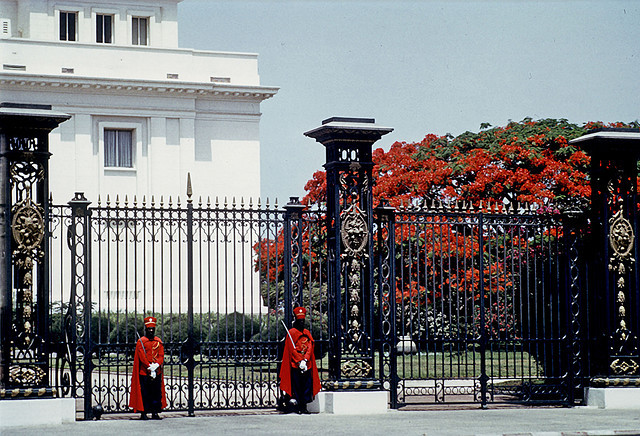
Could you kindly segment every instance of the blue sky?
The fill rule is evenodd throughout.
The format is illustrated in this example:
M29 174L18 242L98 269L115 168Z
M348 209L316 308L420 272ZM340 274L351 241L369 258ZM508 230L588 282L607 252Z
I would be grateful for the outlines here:
M214 0L185 0L179 4L180 45L187 48L258 53L261 84L281 87L276 96L262 103L261 137L262 195L285 203L289 196L302 196L304 184L324 162L324 148L302 133L318 126L323 119L333 116L371 117L379 124L396 129L374 145L386 149L395 141L419 141L428 133L456 135L468 130L477 132L484 121L498 126L525 118L564 118L577 123L592 121L633 121L640 118L640 1L506 1L394 1Z

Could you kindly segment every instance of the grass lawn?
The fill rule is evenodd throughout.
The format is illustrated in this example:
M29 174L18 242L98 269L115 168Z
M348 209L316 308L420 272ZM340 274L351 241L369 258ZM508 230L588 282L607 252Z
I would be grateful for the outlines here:
M406 379L443 378L478 378L481 374L481 353L472 350L457 352L435 352L400 355L397 360L399 378ZM542 369L534 357L523 351L486 351L485 356L485 371L489 377L498 378L537 378L543 375Z
M424 352L397 356L398 377L403 379L478 378L481 373L481 354L473 349L464 351ZM217 380L252 381L256 382L277 380L277 363L273 361L237 361L225 359L202 361L199 355L195 355L196 363L194 370L194 378ZM525 351L486 351L485 361L487 376L494 378L543 378L543 370L534 357ZM123 355L111 355L92 361L97 366L93 373L123 374L131 374L132 364ZM187 367L177 362L165 361L165 377L188 377ZM328 368L328 356L316 361L322 375ZM376 372L379 367L376 362Z

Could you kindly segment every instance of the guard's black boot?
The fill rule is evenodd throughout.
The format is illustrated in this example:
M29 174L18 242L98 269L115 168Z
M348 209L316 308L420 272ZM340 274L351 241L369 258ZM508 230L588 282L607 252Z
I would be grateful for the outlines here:
M285 394L285 395L279 398L277 402L277 406L276 409L285 414L291 413L293 411L291 406L289 402L289 396Z
M143 420L148 420L148 418L146 412L142 412L141 415L140 419Z
M300 406L298 410L298 414L310 414L310 413L307 408L307 405L305 404L300 404Z
M159 413L152 413L152 415L151 419L155 420L159 420L163 419L157 414Z

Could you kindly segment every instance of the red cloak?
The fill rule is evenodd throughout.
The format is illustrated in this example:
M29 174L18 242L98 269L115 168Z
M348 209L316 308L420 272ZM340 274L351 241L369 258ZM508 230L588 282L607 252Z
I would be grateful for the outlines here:
M161 403L163 408L167 407L163 371L164 349L161 339L155 336L152 341L145 336L137 341L136 345L131 382L130 397L129 406L134 409L134 412L140 412L144 411L143 401L142 396L139 377L141 375L150 376L148 368L150 364L155 362L160 365L156 371L157 377L161 377Z
M307 360L307 367L311 374L314 398L321 388L321 387L314 351L314 341L310 332L306 328L302 332L296 328L293 328L288 331L295 344L295 348L288 334L285 340L285 344L280 372L280 389L284 391L289 395L292 396L291 379L291 367L297 368L302 360Z

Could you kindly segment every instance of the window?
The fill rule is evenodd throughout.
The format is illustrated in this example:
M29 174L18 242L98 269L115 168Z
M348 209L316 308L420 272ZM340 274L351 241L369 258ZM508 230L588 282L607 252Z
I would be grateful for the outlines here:
M113 15L97 14L96 17L96 42L101 43L112 43L113 29Z
M112 167L133 168L133 130L104 129L104 167Z
M132 45L148 45L148 18L144 17L132 17Z
M76 34L77 12L64 12L60 11L60 41L76 41Z

